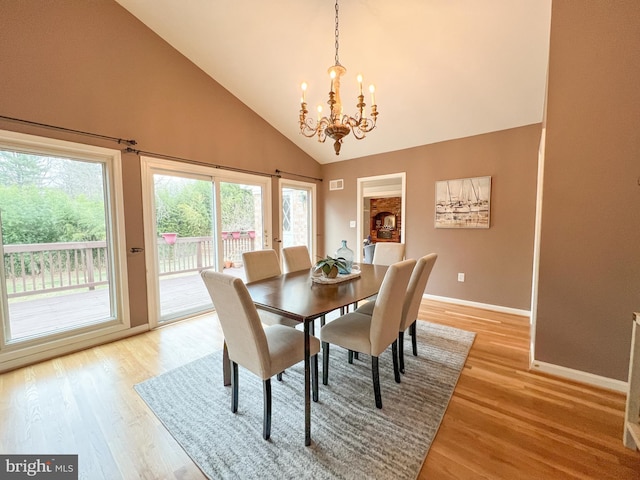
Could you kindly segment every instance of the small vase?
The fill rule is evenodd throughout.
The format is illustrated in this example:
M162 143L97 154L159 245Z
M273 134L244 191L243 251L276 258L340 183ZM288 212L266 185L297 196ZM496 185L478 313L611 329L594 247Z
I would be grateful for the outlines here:
M347 274L351 273L351 269L353 264L354 257L354 253L351 249L347 247L347 241L342 239L342 246L335 252L335 257L341 257L345 259L346 267L345 269L341 268L339 270L339 274Z

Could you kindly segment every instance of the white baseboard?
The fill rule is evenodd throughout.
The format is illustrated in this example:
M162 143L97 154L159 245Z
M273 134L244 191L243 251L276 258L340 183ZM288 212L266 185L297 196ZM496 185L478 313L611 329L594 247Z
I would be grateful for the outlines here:
M504 313L522 316L529 318L531 318L531 311L496 305L475 302L453 298L437 296L424 293L423 298L431 300L473 307Z
M0 373L2 373L36 363L63 355L119 340L124 338L142 333L149 330L149 324L139 326L88 338L47 349L42 349L26 355L18 356L14 353L10 356L5 354L0 356Z
M623 381L597 375L561 366L538 361L534 359L531 365L531 371L537 371L564 378L581 383L597 387L624 393L628 393L628 383Z

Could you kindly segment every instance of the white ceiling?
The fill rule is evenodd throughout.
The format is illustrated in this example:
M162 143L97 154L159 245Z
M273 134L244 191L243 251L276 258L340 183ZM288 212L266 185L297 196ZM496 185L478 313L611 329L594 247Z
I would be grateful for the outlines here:
M279 131L321 164L344 160L542 122L548 60L551 0L341 0L339 7L339 61L348 71L342 82L342 99L345 113L355 114L357 90L356 75L362 73L365 85L374 82L379 113L378 126L363 140L357 140L351 135L345 138L340 155L336 157L330 138L323 144L299 134L298 121L302 81L308 82L307 99L312 116L318 103L326 105L329 82L327 70L334 62L335 0L116 0L124 7Z

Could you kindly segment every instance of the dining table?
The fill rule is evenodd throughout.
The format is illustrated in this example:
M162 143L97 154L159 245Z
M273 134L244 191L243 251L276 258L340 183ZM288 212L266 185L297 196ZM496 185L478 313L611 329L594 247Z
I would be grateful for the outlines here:
M256 307L297 321L304 324L304 346L305 446L311 445L311 388L310 335L314 335L314 320L338 309L343 311L351 305L378 293L388 267L383 265L362 264L353 266L352 274L356 275L343 281L340 277L333 283L320 283L314 276L313 268L271 277L245 284ZM225 358L223 365L225 386L230 383L230 375L228 371L228 362ZM317 370L317 362L313 363Z

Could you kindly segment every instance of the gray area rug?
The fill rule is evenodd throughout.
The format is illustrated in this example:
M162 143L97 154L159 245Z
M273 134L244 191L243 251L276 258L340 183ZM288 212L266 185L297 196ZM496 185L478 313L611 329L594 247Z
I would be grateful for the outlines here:
M319 403L312 402L312 446L304 447L304 371L302 363L286 371L281 382L272 378L272 428L269 442L262 439L263 398L261 381L247 370L239 369L239 409L235 415L230 410L230 388L222 385L221 352L217 352L136 385L135 389L201 470L211 479L295 478L380 479L412 479L416 478L442 419L474 339L475 333L418 321L418 358L411 355L410 336L405 336L405 372L399 385L394 382L390 347L380 358L380 375L383 406L381 410L375 408L369 356L364 355L348 365L346 350L332 345L329 368L329 386L323 386L321 381L322 369L321 354L319 360L320 370Z

